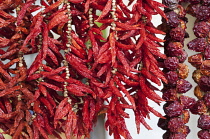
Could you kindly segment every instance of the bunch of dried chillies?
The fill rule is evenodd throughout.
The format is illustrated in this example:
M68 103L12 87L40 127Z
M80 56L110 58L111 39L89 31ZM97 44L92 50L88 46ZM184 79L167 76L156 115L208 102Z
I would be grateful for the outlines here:
M182 1L174 0L176 1L167 0L162 1L167 7L165 11L168 21L164 20L160 28L165 29L166 33L167 33L165 38L166 42L164 43L165 53L167 55L167 59L164 60L162 65L163 65L165 75L168 81L168 84L165 84L163 90L162 89L163 95L163 99L165 99L167 103L164 106L164 110L166 115L165 118L167 119L159 119L158 126L164 130L166 130L166 132L163 136L164 139L185 139L190 131L189 127L184 124L188 123L190 116L189 109L193 107L195 103L195 99L182 94L190 90L192 86L186 79L188 75L189 70L187 65L183 63L187 58L187 54L183 47L184 47L184 39L189 36L186 31L186 22L187 24L186 11L182 5Z
M195 95L198 99L195 105L190 109L193 114L197 114L201 116L198 120L198 124L197 126L202 129L198 132L198 137L201 139L206 139L210 138L210 112L209 114L210 106L210 1L208 0L189 0L190 4L187 9L188 13L196 18L193 29L194 33L197 38L196 38L188 43L187 45L189 49L199 53L193 55L188 58L189 63L197 69L193 72L193 78L194 80L198 85L195 87L194 92Z
M152 128L143 120L149 116L150 111L158 117L163 117L147 103L149 98L158 104L164 100L156 94L155 90L158 90L151 82L161 86L161 81L167 83L167 79L159 68L158 61L167 57L159 51L158 47L163 47L160 43L165 41L155 36L158 34L166 34L156 28L151 21L153 15L159 14L165 18L165 13L159 8L166 6L153 0L130 0L127 6L122 0L42 0L38 1L34 0L6 0L4 1L0 0L0 48L0 65L0 127L4 132L2 133L11 135L13 139L36 139L43 138L48 139L50 135L57 138L61 138L59 134L64 132L67 138L89 138L91 130L97 120L97 116L103 114L106 116L105 126L109 131L110 135L113 134L115 139L123 137L127 139L132 138L125 124L125 118L129 118L129 114L124 110L132 109L135 115L135 118L138 134L140 130L140 124L142 124L148 129ZM25 62L24 58L31 55L36 55L31 65ZM103 37L103 30L108 30L108 37ZM132 6L131 10L127 7ZM101 14L97 13L101 10ZM102 24L100 27L98 23Z

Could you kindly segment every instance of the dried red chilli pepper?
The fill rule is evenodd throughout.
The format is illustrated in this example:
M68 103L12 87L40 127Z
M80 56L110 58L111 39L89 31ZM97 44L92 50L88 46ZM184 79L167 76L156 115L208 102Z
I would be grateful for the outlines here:
M34 125L42 136L46 139L48 139L48 136L46 132L42 126L44 125L42 124L39 122L38 123L38 119L37 116L34 120L33 118L33 123Z

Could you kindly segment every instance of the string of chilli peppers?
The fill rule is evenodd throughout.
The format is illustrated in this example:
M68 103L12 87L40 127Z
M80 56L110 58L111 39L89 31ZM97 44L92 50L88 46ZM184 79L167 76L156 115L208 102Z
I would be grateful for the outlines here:
M193 107L195 103L195 99L184 95L183 94L190 90L192 86L186 79L188 75L189 71L188 66L183 62L187 59L187 54L183 47L184 47L184 39L189 36L186 31L186 22L187 24L186 11L182 5L182 1L178 1L164 0L163 2L167 7L165 11L168 21L164 20L162 25L159 27L165 29L166 34L164 46L165 54L167 55L167 59L164 60L163 63L164 72L167 80L168 80L168 84L165 84L163 90L163 99L167 100L163 108L166 115L164 119L159 119L158 126L164 130L166 130L166 132L163 136L164 139L185 139L190 131L189 127L185 124L189 122L190 114L189 110Z
M165 8L166 15L158 8L166 6L155 1L149 0L145 1L137 0L134 4L132 0L126 6L121 0L95 1L72 0L46 1L41 0L39 4L35 5L33 0L12 2L8 0L0 3L1 20L0 29L1 34L0 39L1 67L0 66L1 82L0 107L1 111L0 124L5 134L9 134L14 138L49 138L49 134L60 139L60 133L64 132L67 138L75 137L80 138L85 137L90 138L89 134L97 120L98 115L105 114L107 118L105 125L110 134L114 134L114 138L132 138L126 128L125 119L130 117L124 110L133 108L138 134L142 123L147 129L151 129L144 119L151 112L157 116L166 119L160 119L159 126L167 131L163 138L185 138L190 129L185 125L189 119L189 108L193 114L202 114L197 125L202 129L199 133L200 138L209 137L208 91L209 85L208 63L209 55L208 43L209 31L208 1L192 1L187 11L199 19L194 29L197 34L201 39L194 40L188 44L189 48L202 53L189 58L189 62L199 69L194 72L194 79L199 85L194 91L200 100L195 103L194 99L181 95L191 89L191 84L184 79L188 76L188 69L184 62L187 57L186 53L183 49L186 25L185 11L178 1L173 2L165 0L164 4L169 7ZM165 51L168 58L163 54L159 52L158 47L162 47L159 42L165 42L154 35L165 33L156 29L151 22L152 15L161 14L165 18L164 25L166 34ZM166 116L162 117L159 113L149 106L147 99L151 99L159 104L164 98L167 102L164 108ZM161 86L161 81L165 82L162 100L154 91L158 89L153 86L151 82ZM24 60L24 55L38 55L28 68ZM159 68L159 61L163 61L165 76ZM103 37L102 30L106 29L110 32L107 38ZM133 4L131 12L127 6ZM100 15L96 14L98 10L103 12ZM103 23L99 27L96 22ZM14 11L17 16L11 16ZM55 39L55 34L60 37Z
M159 14L167 20L166 16L160 7L164 8L164 5L153 0L139 0L135 1L131 0L126 4L121 0L42 0L38 1L34 0L0 0L0 49L0 91L0 128L4 131L3 134L11 135L13 139L22 139L61 138L60 134L65 132L66 138L90 138L90 133L97 120L98 115L106 115L105 127L115 139L119 139L122 137L128 139L132 138L126 126L125 118L129 118L129 114L125 110L132 109L135 115L135 120L138 134L140 131L140 124L142 124L148 129L152 128L144 121L152 113L159 117L164 118L161 114L148 105L148 98L159 104L164 100L154 90L158 90L153 84L161 86L161 81L167 84L167 79L159 68L158 60L163 59L167 57L159 51L158 47L163 47L160 43L165 41L155 36L158 34L165 34L164 32L157 29L151 21L153 16ZM31 55L35 55L35 58L30 65L23 59ZM108 37L103 36L103 29L109 32ZM132 6L130 11L127 6ZM4 138L1 132L1 138ZM97 13L101 10L101 14ZM100 27L98 23L102 24Z
M209 114L210 103L210 51L210 1L206 0L191 0L187 10L188 13L196 18L193 29L194 33L197 38L196 38L188 43L187 45L189 49L199 53L193 55L188 58L189 63L197 69L193 72L193 77L194 81L198 84L195 88L194 91L195 96L198 98L195 105L191 108L191 113L200 115L197 125L197 126L202 129L198 132L198 137L201 139L205 139L210 138L210 112Z

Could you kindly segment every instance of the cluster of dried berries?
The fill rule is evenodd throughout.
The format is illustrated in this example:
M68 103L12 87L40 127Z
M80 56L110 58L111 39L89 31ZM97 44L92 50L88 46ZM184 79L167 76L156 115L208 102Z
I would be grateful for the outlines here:
M161 118L161 114L148 105L148 98L159 104L163 99L156 94L155 90L159 90L151 82L161 86L161 81L167 83L167 79L159 68L158 61L160 59L164 60L169 69L179 67L179 76L185 76L185 65L178 63L177 55L166 59L166 56L159 51L158 47L162 47L160 43L165 41L155 36L158 34L166 34L155 28L151 21L153 15L159 14L165 18L165 13L159 8L166 6L153 0L129 0L128 6L120 0L40 0L40 4L35 0L8 0L0 1L0 48L0 60L0 87L1 91L0 96L0 128L7 134L11 135L13 139L36 139L43 138L48 139L49 135L57 138L61 138L59 134L64 132L67 138L89 138L91 130L97 120L97 116L103 114L106 116L105 126L109 131L110 135L113 134L115 139L119 139L123 137L127 139L131 139L130 133L126 127L125 118L129 118L129 114L124 110L132 109L135 115L135 118L138 134L140 130L140 124L143 124L146 128L151 129L144 119L148 116L150 112ZM174 29L171 35L176 41L182 41L185 32L183 27ZM183 86L190 87L189 83L182 79L177 83L181 94L187 91ZM24 58L33 54L37 55L31 65L27 64ZM107 37L103 37L103 30L107 29L109 33ZM181 56L186 53L180 49ZM132 5L132 11L127 8ZM184 102L175 101L179 104ZM170 72L176 74L175 70ZM179 45L173 44L172 45L179 47ZM101 14L97 13L101 10ZM179 33L178 37L175 33ZM183 60L185 57L179 58ZM100 27L98 23L102 24Z
M190 131L189 127L184 124L188 123L190 116L189 110L193 107L196 101L192 98L182 94L190 90L192 87L191 83L186 80L187 76L188 76L189 70L187 65L183 63L187 59L187 54L183 47L184 47L184 40L188 35L185 30L186 30L186 22L187 24L186 12L183 6L181 1L175 0L164 0L163 2L167 7L165 11L168 21L163 20L163 24L159 27L165 30L167 34L165 38L166 42L164 43L165 53L167 55L167 59L164 60L162 65L163 65L165 76L168 81L168 84L164 84L164 87L162 91L163 93L162 99L166 100L166 104L164 105L165 119L159 119L158 126L164 130L167 132L163 135L163 139L185 139Z
M195 21L193 30L195 35L197 38L191 41L187 45L189 49L200 53L190 56L188 59L189 63L197 69L193 72L193 77L194 81L198 84L194 89L194 93L198 100L195 105L191 108L191 113L200 115L200 117L198 121L198 127L202 129L198 133L198 137L201 139L206 139L210 138L210 112L209 114L210 106L210 1L208 0L190 0L190 4L187 9L187 12L192 15L196 17L196 21Z

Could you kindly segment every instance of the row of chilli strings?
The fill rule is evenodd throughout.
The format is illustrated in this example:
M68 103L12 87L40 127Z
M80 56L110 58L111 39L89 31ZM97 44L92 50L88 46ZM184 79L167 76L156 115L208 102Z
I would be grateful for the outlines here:
M149 118L150 113L162 118L165 118L149 105L148 99L160 104L163 100L155 91L159 91L156 85L161 86L161 81L167 84L167 80L159 67L159 62L167 58L158 48L163 47L160 43L165 41L157 37L156 34L165 34L164 32L157 29L152 22L153 15L159 14L167 20L165 15L161 8L166 6L154 0L130 0L127 5L121 0L105 0L101 1L79 0L59 0L55 1L51 0L46 1L42 0L12 1L7 0L0 3L0 15L1 19L0 30L0 48L0 57L1 61L0 72L0 87L1 91L0 96L0 126L4 134L8 134L14 139L18 139L61 138L60 134L65 132L66 138L89 138L93 127L97 120L98 115L102 115L106 116L105 127L115 139L119 139L123 137L127 139L132 139L128 129L127 130L125 119L130 117L126 110L131 109L134 113L137 132L140 133L140 124L142 124L148 129L152 128L146 123L145 118ZM35 59L29 64L23 57L35 55ZM103 30L108 30L108 37L103 37ZM101 11L100 16L96 11ZM11 13L17 14L16 18ZM127 8L131 5L131 10Z
M209 41L210 23L209 25L210 14L209 1L202 1L198 0L192 1L176 1L172 2L169 0L163 0L163 2L167 7L165 11L168 21L164 20L162 25L159 28L167 33L165 38L166 42L164 43L165 53L168 57L164 62L163 66L166 77L168 81L168 84L164 85L163 91L163 99L165 99L167 103L164 105L165 119L159 119L158 126L167 132L163 136L164 139L181 138L183 139L186 138L190 131L189 127L185 125L189 120L190 116L190 112L193 114L197 114L201 115L198 121L198 127L202 129L202 130L198 132L198 137L201 139L205 139L210 138L210 131L209 100L210 96L208 92L210 91L209 64L209 59L210 55L209 50ZM188 56L184 49L184 38L189 37L185 30L188 19L185 17L187 13L197 18L193 29L194 33L197 38L189 42L187 45L189 49L200 53L189 57L187 61L197 68L193 74L193 78L196 83L198 83L194 90L195 94L199 100L197 101L193 98L182 95L192 88L192 84L185 80L187 78L189 70L186 64L183 63ZM185 8L181 5L185 5L186 9Z
M1 16L8 20L7 22L2 24L3 29L1 31L1 48L9 46L6 52L1 49L1 60L3 61L7 59L11 61L5 64L1 61L1 101L0 105L1 111L1 129L5 132L1 133L1 138L4 138L3 134L11 135L13 139L26 138L35 139L44 138L48 139L49 135L53 135L57 138L61 138L59 134L65 131L66 138L72 138L73 130L78 139L91 131L90 130L83 134L82 127L75 127L82 121L76 114L78 110L78 105L83 103L82 95L78 95L78 99L74 96L74 102L68 95L67 87L70 74L68 64L66 60L66 55L71 51L70 47L71 43L71 22L70 3L66 1L63 4L63 9L68 15L67 19L68 23L66 31L67 35L67 39L66 48L62 48L64 51L64 57L60 52L62 44L51 36L48 36L48 21L49 15L45 14L63 3L60 1L51 6L43 10L48 5L44 3L45 6L39 6L31 5L36 1L29 1L18 4L16 3L9 8L15 8L18 17L16 18L9 14L11 11L6 9L11 3L1 3ZM23 55L29 55L34 53L38 53L35 59L32 63L28 70ZM84 86L83 89L88 88L79 81L75 80L71 81ZM40 9L41 11L33 17L31 13ZM63 65L57 63L62 61ZM28 17L23 17L26 13ZM8 25L11 29L6 28ZM14 64L18 65L14 68ZM51 60L54 64L50 63ZM3 35L6 38L2 38ZM77 121L78 118L81 121ZM44 62L48 64L43 64Z

